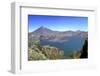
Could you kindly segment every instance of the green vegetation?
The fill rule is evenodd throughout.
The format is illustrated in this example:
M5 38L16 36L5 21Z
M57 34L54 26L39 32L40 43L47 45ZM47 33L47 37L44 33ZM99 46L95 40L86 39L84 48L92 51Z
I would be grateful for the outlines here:
M47 46L43 46L42 50L42 54L43 52L47 58L50 59L62 59L64 56L64 51L62 51L59 49L54 47L50 47L48 44Z
M86 39L82 49L81 51L81 55L80 58L88 58L88 39Z
M43 54L40 52L38 52L32 49L27 50L29 51L28 56L29 54L29 58L27 59L32 60L43 60L47 59L44 54Z
M55 47L52 47L48 45L46 46L41 46L39 42L37 41L33 43L29 46L28 53L28 60L41 60L54 59L60 59L64 58L64 51L61 50Z
M87 52L88 50L87 49L88 45L87 47L88 43L86 42L88 42L86 39L82 48L83 49L78 50L80 51L75 51L70 55L68 56L70 57L65 57L64 55L64 51L59 49L59 48L54 47L47 45L43 46L39 44L41 43L38 41L31 42L29 45L28 52L28 60L31 60L29 61L34 60L46 60L53 59L51 60L55 59L53 60L60 59L68 59L66 58L70 59L74 59L87 58L88 56Z

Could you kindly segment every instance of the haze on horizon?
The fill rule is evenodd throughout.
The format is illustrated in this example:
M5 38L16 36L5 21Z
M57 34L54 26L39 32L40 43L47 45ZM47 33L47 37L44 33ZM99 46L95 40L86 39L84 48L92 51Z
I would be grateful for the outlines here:
M73 31L78 31L76 30L84 31L88 31L88 17L84 17L74 16L57 16L43 15L28 15L28 32L32 32L41 27L43 27L56 31L70 31L68 30Z

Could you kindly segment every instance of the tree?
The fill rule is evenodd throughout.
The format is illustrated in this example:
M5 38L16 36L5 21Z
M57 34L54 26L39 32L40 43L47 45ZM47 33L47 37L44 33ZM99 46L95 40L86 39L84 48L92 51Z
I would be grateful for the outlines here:
M88 58L88 40L86 39L84 44L82 50L80 58Z

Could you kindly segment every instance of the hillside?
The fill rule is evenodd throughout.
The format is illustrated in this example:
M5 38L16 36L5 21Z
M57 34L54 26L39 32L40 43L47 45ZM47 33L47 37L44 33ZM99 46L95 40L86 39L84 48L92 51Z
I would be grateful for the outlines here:
M52 41L61 41L66 40L70 37L75 36L79 36L83 38L87 38L88 35L87 32L78 30L79 31L64 31L62 32L58 31L54 31L45 27L41 26L41 27L30 33L29 34L28 36L29 40L28 38L29 42L30 42L42 39L46 39Z

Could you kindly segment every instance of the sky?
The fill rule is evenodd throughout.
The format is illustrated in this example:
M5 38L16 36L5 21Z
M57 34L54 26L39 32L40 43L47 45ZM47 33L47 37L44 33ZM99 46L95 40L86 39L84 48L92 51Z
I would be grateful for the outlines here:
M42 26L50 29L56 31L70 31L68 30L75 31L79 30L84 31L88 31L88 17L73 16L57 16L43 15L28 15L28 32L32 32L36 30L37 29Z

